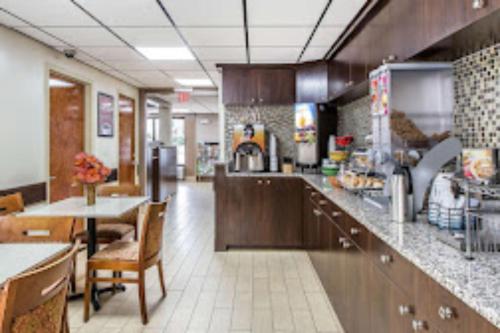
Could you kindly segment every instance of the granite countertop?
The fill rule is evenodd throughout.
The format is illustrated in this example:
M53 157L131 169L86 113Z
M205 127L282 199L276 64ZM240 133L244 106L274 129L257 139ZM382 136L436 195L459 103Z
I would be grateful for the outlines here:
M361 198L341 189L335 189L330 186L326 177L319 175L287 174L278 173L228 173L227 176L270 177L301 177L363 225L375 235L384 241L400 254L469 306L488 320L498 328L500 328L500 254L475 253L475 260L470 261L465 259L463 253L442 242L438 238L439 231L434 227L424 223L400 223L392 222L389 214L369 204Z

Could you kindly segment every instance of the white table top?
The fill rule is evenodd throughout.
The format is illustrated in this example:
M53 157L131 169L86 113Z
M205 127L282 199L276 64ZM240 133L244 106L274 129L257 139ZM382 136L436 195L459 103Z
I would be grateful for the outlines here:
M27 217L64 217L87 218L117 218L130 211L138 207L149 200L149 198L145 196L140 196L136 197L97 197L95 206L86 206L86 198L82 197L73 197L66 199L19 214L16 216Z
M68 250L71 248L71 244L67 243L4 243L0 245L0 285L4 284L7 279L15 276L39 265L63 252Z

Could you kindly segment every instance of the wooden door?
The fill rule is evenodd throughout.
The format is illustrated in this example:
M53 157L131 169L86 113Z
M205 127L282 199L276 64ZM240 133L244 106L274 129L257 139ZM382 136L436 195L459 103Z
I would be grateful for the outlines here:
M50 173L49 197L51 202L62 200L68 197L82 195L82 186L73 186L73 162L75 155L84 150L84 107L85 89L83 85L77 82L74 82L56 74L51 74L50 99L50 156L49 175Z
M120 183L128 183L135 184L135 101L128 97L121 95L119 97L119 165L118 178Z

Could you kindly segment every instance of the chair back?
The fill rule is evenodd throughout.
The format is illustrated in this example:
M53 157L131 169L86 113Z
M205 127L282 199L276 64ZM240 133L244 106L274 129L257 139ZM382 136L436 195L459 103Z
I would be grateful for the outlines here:
M0 197L0 216L7 215L14 213L24 212L24 203L22 195L19 191L16 193Z
M64 324L69 277L73 266L73 259L78 248L78 243L72 247L72 249L57 259L39 268L8 280L4 289L4 296L2 300L3 316L0 321L0 331L4 333L28 333L33 332L60 333Z
M115 196L119 197L130 196L137 196L141 195L141 190L140 186L132 184L121 184L119 185L105 185L98 187L97 192L98 196Z
M41 242L71 242L73 237L74 219L67 217L50 218L44 217L28 217L2 216L0 219L0 243L18 243Z
M98 187L97 192L99 196L110 197L116 197L141 196L141 187L133 184L121 184L119 185L105 185ZM138 209L135 209L131 211L118 218L98 219L98 223L125 223L131 225L137 225Z
M163 236L164 215L167 207L167 202L160 203L149 203L143 216L143 221L140 241L139 246L140 247L139 260L143 262L153 258L158 255L161 255Z

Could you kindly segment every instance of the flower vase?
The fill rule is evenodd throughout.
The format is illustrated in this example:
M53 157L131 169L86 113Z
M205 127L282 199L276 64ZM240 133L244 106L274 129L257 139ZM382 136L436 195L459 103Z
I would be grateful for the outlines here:
M88 206L92 206L95 205L96 201L96 185L94 184L88 184L84 187L86 187L86 196L87 204Z

